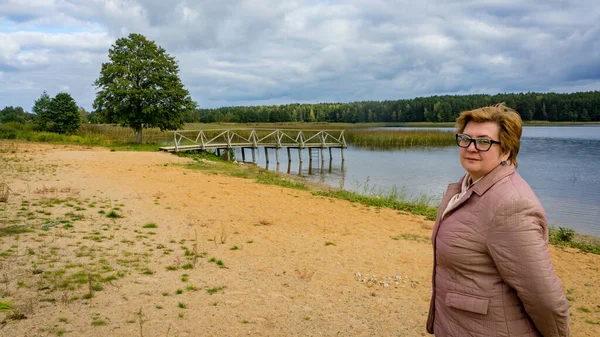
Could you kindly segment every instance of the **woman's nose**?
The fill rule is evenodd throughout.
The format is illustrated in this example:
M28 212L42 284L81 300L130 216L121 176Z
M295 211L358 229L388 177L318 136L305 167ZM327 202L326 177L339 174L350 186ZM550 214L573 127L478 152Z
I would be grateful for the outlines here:
M478 151L475 145L475 142L471 142L467 148L468 151L474 152Z

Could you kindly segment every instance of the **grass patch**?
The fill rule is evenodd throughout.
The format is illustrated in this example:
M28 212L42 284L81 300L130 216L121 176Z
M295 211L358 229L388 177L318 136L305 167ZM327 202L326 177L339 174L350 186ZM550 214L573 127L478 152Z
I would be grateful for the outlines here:
M401 234L397 236L391 236L391 239L396 240L405 240L418 242L427 243L431 241L429 237L424 236L420 235L407 233L408 234Z
M13 306L12 304L8 302L4 302L0 301L0 312L7 312L11 310L12 310Z
M581 306L582 307L578 307L577 310L585 313L590 313L590 309L589 309L585 307Z
M33 230L21 225L11 225L13 226L9 226L1 228L0 229L0 237L7 236L16 235L29 232L33 232Z
M111 210L107 215L106 213L106 217L114 219L118 218L122 218L124 216L119 215L118 213L113 210Z
M256 182L263 184L269 185L273 185L296 189L303 190L308 190L308 188L304 182L295 180L288 178L282 176L276 173L261 169L258 172L256 178Z
M93 326L102 326L107 325L107 322L103 320L97 319L95 320L93 320L91 324Z
M419 215L423 215L430 220L435 220L437 213L437 208L429 205L429 199L425 197L420 198L410 201L406 201L394 191L393 191L386 195L370 196L364 195L354 192L343 190L331 190L327 191L312 191L313 195L329 197L345 200L362 204L368 206L381 207L404 211Z
M143 228L150 228L155 229L153 228L158 228L157 224L153 223L148 223L144 225L143 224Z
M212 295L222 291L227 287L225 286L219 286L221 287L217 287L209 288L206 290L209 295Z
M114 144L107 146L111 151L139 151L146 152L159 151L161 145L148 143L137 144L133 142L127 142L129 143Z
M558 246L568 247L580 249L581 251L594 254L600 254L600 238L590 236L586 236L578 234L573 230L568 228L551 226L549 229L549 240L551 244Z
M258 183L269 185L273 185L302 190L308 190L308 186L301 180L286 176L260 168L256 166L242 165L237 165L225 160L210 153L204 152L181 152L177 155L193 159L195 162L189 165L190 168L209 172L210 173L255 180Z

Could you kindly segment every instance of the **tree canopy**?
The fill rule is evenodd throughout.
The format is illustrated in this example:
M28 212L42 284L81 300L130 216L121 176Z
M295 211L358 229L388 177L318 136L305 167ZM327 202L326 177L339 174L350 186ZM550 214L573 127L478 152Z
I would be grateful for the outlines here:
M183 123L184 116L196 107L188 92L184 87L178 75L179 68L175 59L166 53L166 50L139 34L131 34L126 38L119 38L109 50L109 62L103 63L99 78L93 83L98 90L96 98L93 104L95 111L105 122L115 123L132 128L137 134L137 143L142 142L142 129L157 127L163 130L173 130L179 128Z
M70 94L62 92L57 94L51 101L49 112L50 122L48 126L49 131L60 133L71 133L78 129L81 124L81 118L79 113L77 104Z
M38 100L35 101L33 109L32 109L37 115L36 121L40 130L61 133L71 133L78 129L81 123L81 118L79 114L77 104L70 94L62 92L57 94L54 98L51 99L45 90Z
M473 109L502 102L517 111L525 121L533 120L548 121L600 121L600 91L561 94L557 93L511 93L492 95L453 95L422 97L407 99L383 101L368 101L344 103L293 104L266 106L245 106L225 107L214 109L199 109L186 116L185 122L239 122L243 123L266 122L337 122L354 123L377 122L454 122L462 111Z
M45 90L38 99L34 103L32 110L37 116L36 119L36 123L41 131L47 128L46 124L50 122L49 110L51 101L50 97Z
M14 107L15 106L5 106L0 112L0 123L7 123L11 122L18 123L27 123L33 121L34 115L24 111L22 107L18 106Z

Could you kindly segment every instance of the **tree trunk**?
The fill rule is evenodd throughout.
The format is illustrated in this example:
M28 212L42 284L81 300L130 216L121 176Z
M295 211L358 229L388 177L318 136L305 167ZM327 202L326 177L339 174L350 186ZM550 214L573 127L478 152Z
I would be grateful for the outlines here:
M135 130L137 134L136 139L136 143L139 144L142 142L142 130L144 129L140 128Z

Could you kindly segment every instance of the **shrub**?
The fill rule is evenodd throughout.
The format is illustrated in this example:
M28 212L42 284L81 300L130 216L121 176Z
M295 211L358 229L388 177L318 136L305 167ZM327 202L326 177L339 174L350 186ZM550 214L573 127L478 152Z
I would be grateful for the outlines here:
M571 242L574 237L576 233L573 229L565 228L560 226L556 234L557 241L558 240L564 242Z

